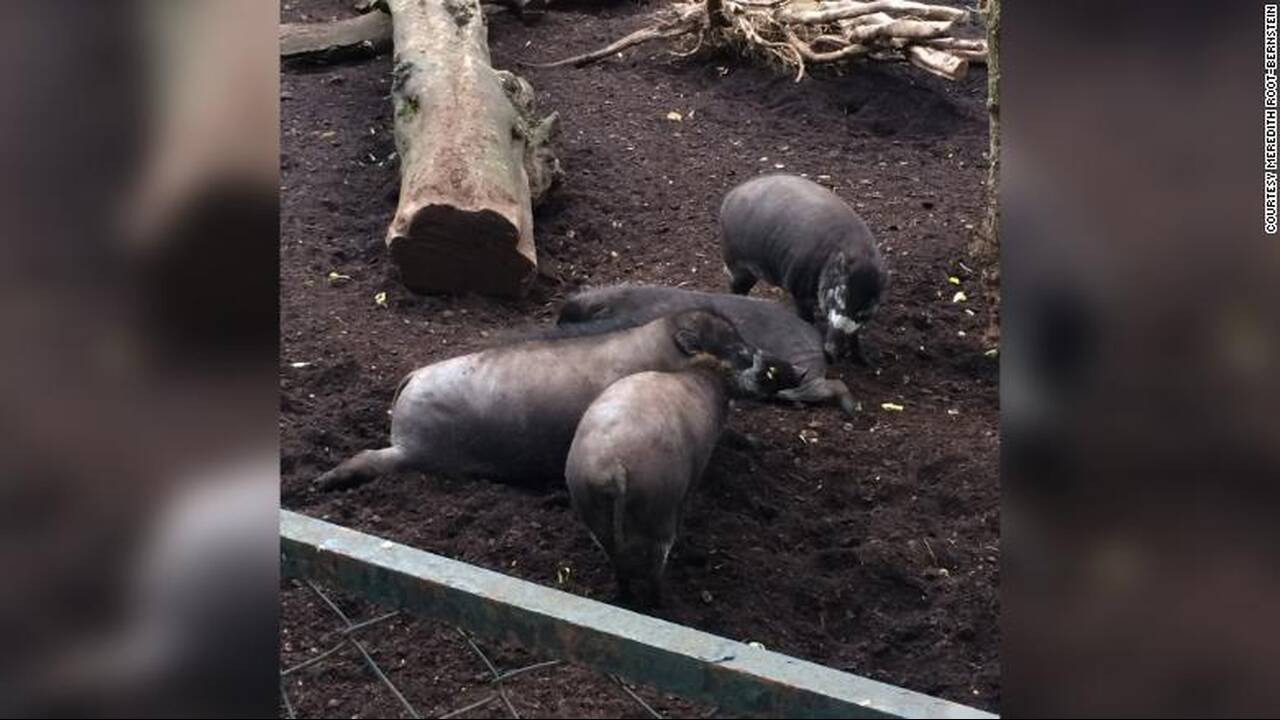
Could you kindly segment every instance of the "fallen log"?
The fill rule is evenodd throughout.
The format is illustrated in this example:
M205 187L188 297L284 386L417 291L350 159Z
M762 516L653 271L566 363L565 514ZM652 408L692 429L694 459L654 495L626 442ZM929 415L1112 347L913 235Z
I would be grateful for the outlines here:
M384 12L373 11L347 19L324 23L284 23L279 27L281 57L290 60L313 60L321 62L329 62L347 57L375 55L389 50L391 46L392 26L390 16Z
M492 5L502 7L519 15L527 11L538 11L545 10L548 3L547 0L484 0ZM354 9L358 12L365 13L377 9L387 11L386 0L357 0L354 5ZM570 5L574 3L562 0L556 5ZM597 4L589 0L585 0L586 4Z
M362 15L337 21L312 23L282 23L280 29L281 56L285 61L325 64L377 56L392 50L392 25L386 0L360 0L352 7ZM527 22L541 16L545 9L545 0L486 0L481 6L487 17L508 11Z
M398 207L385 239L405 285L418 292L474 292L506 296L521 295L536 271L532 208L562 176L550 142L558 127L558 115L537 118L533 90L520 76L491 68L484 16L477 0L389 0L395 51L392 90L396 144L401 161L401 187Z
M330 22L304 23L282 23L279 30L281 55L286 61L325 64L380 55L392 49L392 22L384 0L363 0L354 6L357 11L366 14ZM505 11L521 12L532 3L527 0L497 0L482 5L487 16Z

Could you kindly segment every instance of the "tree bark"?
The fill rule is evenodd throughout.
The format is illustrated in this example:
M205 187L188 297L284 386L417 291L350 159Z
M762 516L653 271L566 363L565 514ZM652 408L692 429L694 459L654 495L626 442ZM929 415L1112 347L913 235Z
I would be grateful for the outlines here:
M989 0L988 27L988 98L990 145L990 158L988 182L990 197L988 224L990 241L998 256L999 212L999 187L1001 138L1000 131L1000 98L1001 70L999 58L1000 54L1000 0Z
M971 253L981 270L983 283L992 308L984 340L993 345L998 343L1000 334L1000 244L999 229L1000 219L999 186L1001 159L1000 90L1001 83L1000 50L1000 0L988 0L986 13L987 37L988 101L990 142L989 147L989 169L987 183L988 211L982 230L970 248Z
M536 271L532 208L561 177L560 165L549 145L558 125L558 117L536 118L533 88L519 76L491 68L483 13L477 0L390 0L395 52L392 92L397 147L401 161L401 189L398 207L385 240L408 288L421 292L474 292L505 296L521 295Z

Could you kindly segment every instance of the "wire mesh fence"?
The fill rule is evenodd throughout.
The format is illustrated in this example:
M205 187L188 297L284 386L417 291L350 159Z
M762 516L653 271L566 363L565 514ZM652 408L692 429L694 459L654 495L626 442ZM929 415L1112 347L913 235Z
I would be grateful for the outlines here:
M702 706L608 675L545 657L516 646L488 643L456 627L394 611L324 588L310 580L288 580L282 588L280 713L282 717L364 717L455 718L478 717L600 717L645 718L722 716L717 708Z

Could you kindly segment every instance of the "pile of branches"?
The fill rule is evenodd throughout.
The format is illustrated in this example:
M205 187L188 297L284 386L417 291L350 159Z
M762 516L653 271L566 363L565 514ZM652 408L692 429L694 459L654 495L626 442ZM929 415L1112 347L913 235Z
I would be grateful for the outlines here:
M909 62L929 72L955 81L964 77L970 62L986 62L987 52L986 40L953 37L953 28L968 21L967 10L906 0L679 0L657 15L651 24L602 49L537 67L585 66L636 45L656 39L681 40L688 44L674 52L688 56L705 46L729 46L747 54L762 56L797 71L797 81L804 77L807 65L842 61L855 58Z

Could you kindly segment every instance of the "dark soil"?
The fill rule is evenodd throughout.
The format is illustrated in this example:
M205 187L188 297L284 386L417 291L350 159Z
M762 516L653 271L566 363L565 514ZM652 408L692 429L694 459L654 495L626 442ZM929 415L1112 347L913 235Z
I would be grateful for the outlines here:
M399 190L388 96L391 58L320 68L286 68L282 76L281 383L282 504L291 509L567 591L610 600L615 588L605 559L576 520L563 490L535 493L493 483L461 482L406 472L341 494L311 494L309 481L356 451L386 445L388 407L398 379L412 368L484 347L513 329L552 319L562 297L581 286L629 281L725 291L718 251L716 209L726 190L758 173L783 169L822 181L855 206L876 232L892 274L888 295L863 342L878 356L880 371L838 368L864 410L851 421L832 409L742 404L731 425L762 440L759 450L718 449L669 567L666 619L988 710L999 703L997 363L980 341L988 314L974 274L962 265L965 246L983 215L987 140L985 76L979 66L960 84L944 82L907 66L863 65L794 82L793 77L728 56L675 59L654 44L586 69L525 70L545 112L559 111L564 125L558 146L567 182L536 214L536 243L543 274L524 301L413 295L398 283L383 241ZM464 644L424 620L410 633L398 627L369 635L400 686L421 710L441 712L467 703L460 679L482 677ZM494 66L510 68L592 49L640 26L650 7L625 4L598 10L565 9L528 26L504 14L490 19ZM354 660L303 673L294 700L303 715L397 715L400 706ZM607 680L578 669L541 675L539 691L522 693L529 714L588 715L635 711ZM283 612L283 664L300 663L336 625L308 593L286 585ZM348 2L285 3L285 20L323 20L350 14ZM646 699L677 715L689 707L651 694ZM331 284L330 271L352 279Z

